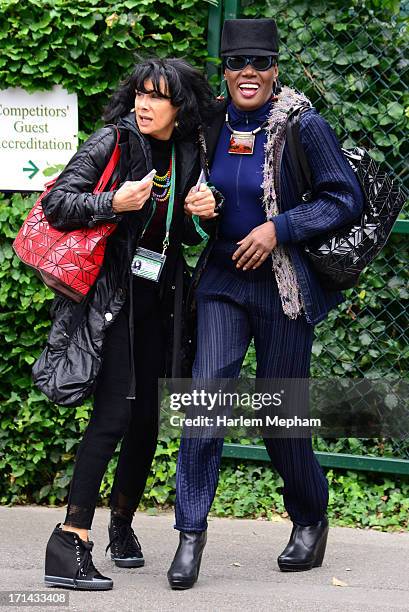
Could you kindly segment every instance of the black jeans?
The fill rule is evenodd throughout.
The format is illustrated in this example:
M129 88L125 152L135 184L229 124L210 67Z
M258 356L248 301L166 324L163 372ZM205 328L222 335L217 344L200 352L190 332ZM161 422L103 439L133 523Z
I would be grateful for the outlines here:
M127 400L130 380L129 358L130 354L128 320L130 304L126 303L115 321L108 330L104 346L103 361L94 398L94 406L90 421L77 452L73 477L71 483L65 524L80 528L89 529L92 522L101 482L109 462L118 444L122 440L110 501L111 511L131 519L143 493L157 444L158 426L158 378L163 375L164 357L164 344L161 308L156 283L142 279L134 279L134 313L135 325L134 346L136 381L136 400Z

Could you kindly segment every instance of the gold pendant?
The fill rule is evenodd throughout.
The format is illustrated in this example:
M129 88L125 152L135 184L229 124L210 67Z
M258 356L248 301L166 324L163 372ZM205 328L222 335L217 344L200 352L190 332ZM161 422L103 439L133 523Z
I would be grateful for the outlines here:
M250 133L233 132L230 137L230 140L228 152L231 154L252 155L254 151L255 135Z

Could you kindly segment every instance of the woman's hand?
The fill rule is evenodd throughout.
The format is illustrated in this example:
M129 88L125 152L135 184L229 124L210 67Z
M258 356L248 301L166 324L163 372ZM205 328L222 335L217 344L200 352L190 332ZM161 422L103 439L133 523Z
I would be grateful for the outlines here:
M255 228L242 240L237 243L239 247L233 254L232 258L235 262L237 259L236 267L245 270L253 270L259 267L265 261L268 256L277 245L276 233L274 224L271 220Z
M202 183L197 191L193 186L185 200L184 210L189 216L194 215L206 219L210 219L219 215L213 211L215 210L216 202L212 192L209 187Z
M144 182L140 181L126 181L118 190L115 194L113 199L112 206L114 212L117 213L140 210L149 198L152 187L152 180Z

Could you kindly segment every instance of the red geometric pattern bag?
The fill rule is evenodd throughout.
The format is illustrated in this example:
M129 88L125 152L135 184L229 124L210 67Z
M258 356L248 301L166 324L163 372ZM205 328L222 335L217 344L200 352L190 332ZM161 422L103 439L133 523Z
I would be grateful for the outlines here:
M58 177L45 185L46 189L40 196L24 222L15 239L13 245L14 250L19 259L32 268L48 287L57 293L62 294L77 302L81 302L96 280L103 262L107 238L116 229L117 225L113 223L103 223L91 228L85 227L69 231L61 231L54 228L50 225L45 217L41 203L43 198L53 187ZM112 177L119 160L120 153L119 142L119 132L117 129L117 139L114 151L104 171L93 192L95 194L103 192ZM114 190L118 184L116 180L109 191Z

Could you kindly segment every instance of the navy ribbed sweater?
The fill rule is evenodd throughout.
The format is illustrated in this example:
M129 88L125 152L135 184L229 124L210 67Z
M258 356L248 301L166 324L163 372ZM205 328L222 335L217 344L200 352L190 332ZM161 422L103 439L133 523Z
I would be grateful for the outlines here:
M363 204L363 195L358 182L348 162L344 156L334 133L328 123L312 108L300 116L300 137L311 170L313 189L313 200L305 203L298 200L297 190L292 175L288 147L284 147L281 170L280 183L281 198L279 215L274 218L278 243L287 245L296 271L306 311L307 321L317 323L325 317L329 309L343 301L342 292L325 290L320 284L303 252L302 243L314 237L347 224L360 214ZM261 133L256 136L256 148L253 156L234 155L228 154L229 131L224 125L220 133L217 147L211 170L210 180L224 195L226 200L220 221L220 236L236 240L243 238L252 229L265 221L261 198L261 189L265 134ZM229 107L230 124L239 131L249 131L260 125L268 114L269 103L251 114L237 110L231 103Z
M295 186L291 176L288 157L284 151L281 182L282 196L282 212L274 219L279 243L300 242L327 230L343 225L352 217L358 215L362 205L362 197L360 188L347 161L343 158L335 135L325 120L312 109L301 117L300 136L311 170L315 196L313 201L305 203L299 202L294 206ZM226 202L220 224L219 235L225 239L239 240L243 238L255 227L266 221L262 203L263 192L261 186L263 176L264 152L266 133L264 129L256 135L254 155L237 155L228 153L229 143L231 133L225 124L220 134L210 175L210 182L223 193ZM270 110L270 101L259 109L248 112L240 111L231 102L228 108L230 126L239 131L251 131L261 125L267 118Z
M266 133L264 129L255 136L255 147L253 155L228 154L228 150L231 133L225 124L220 135L215 153L210 176L210 182L224 195L225 199L223 214L220 219L219 232L220 237L230 240L239 240L243 238L255 227L266 221L262 203L263 192L261 186L263 177L264 147L266 140ZM250 131L260 126L266 119L270 111L270 101L255 111L245 113L240 111L230 104L228 108L229 120L231 127L240 131Z

